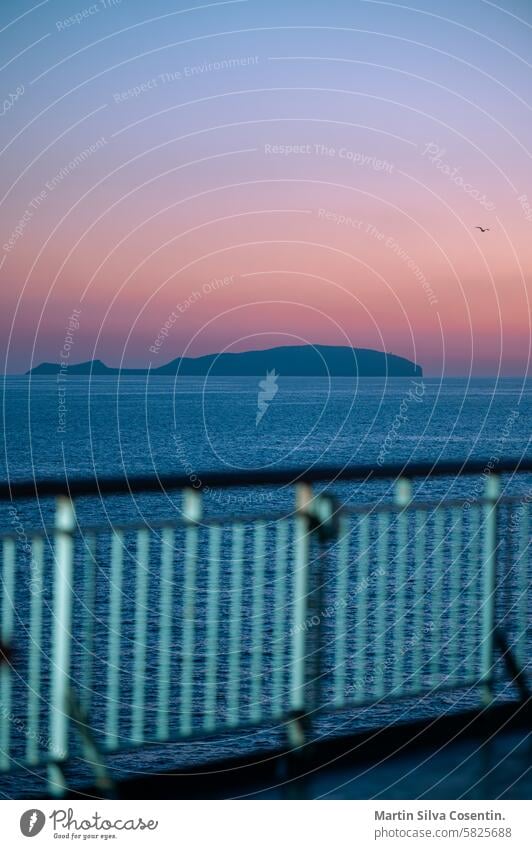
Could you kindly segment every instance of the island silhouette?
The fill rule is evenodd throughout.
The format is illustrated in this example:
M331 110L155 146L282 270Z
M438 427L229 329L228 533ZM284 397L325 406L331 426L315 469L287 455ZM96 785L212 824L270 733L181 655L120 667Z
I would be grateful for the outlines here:
M67 366L45 362L25 373L36 376L65 373L76 375L113 376L118 375L204 376L208 374L215 376L261 376L273 370L284 376L355 377L421 377L423 373L421 366L403 357L371 349L321 345L294 345L232 353L227 352L196 357L178 357L164 365L154 368L111 368L98 359Z

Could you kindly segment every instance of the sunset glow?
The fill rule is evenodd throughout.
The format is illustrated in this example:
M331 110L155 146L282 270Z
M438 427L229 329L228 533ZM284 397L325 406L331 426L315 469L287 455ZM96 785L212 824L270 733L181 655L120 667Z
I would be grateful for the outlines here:
M439 17L428 0L413 8L378 2L289 3L229 2L170 12L167 3L98 2L86 14L71 1L43 4L11 24L19 3L4 2L0 13L11 42L4 79L1 262L3 309L0 317L6 372L20 372L44 360L57 362L72 309L81 311L71 359L77 362L96 357L111 365L143 366L178 356L265 347L287 340L378 348L417 360L429 375L520 374L527 370L530 338L528 288L532 256L532 190L530 186L530 112L525 100L531 86L522 19L530 18L530 6L516 0L511 12L483 2L447 4ZM180 314L157 356L149 350L161 327L176 308Z

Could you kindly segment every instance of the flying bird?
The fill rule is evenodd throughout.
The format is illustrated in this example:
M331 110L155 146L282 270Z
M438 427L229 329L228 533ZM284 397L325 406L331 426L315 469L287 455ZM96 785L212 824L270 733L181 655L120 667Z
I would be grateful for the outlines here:
M483 228L480 226L476 226L475 229L479 229L482 233L489 231L490 228Z

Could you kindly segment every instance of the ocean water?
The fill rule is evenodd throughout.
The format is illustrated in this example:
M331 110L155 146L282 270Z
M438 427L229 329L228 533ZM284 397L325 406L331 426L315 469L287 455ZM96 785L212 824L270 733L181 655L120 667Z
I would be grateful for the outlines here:
M175 378L154 377L99 378L69 377L61 396L56 378L8 377L3 386L4 445L0 457L0 473L3 480L184 474L196 485L203 472L296 467L302 470L321 465L375 464L448 459L519 457L529 451L532 392L530 382L520 380L408 379L308 379L285 378L277 378L277 390L257 425L257 417L261 378ZM176 517L182 506L175 492L163 497L141 494L129 498L85 499L78 504L80 520L107 523L123 519L145 521ZM258 512L265 507L291 511L294 496L291 486L264 491L210 492L203 501L205 514ZM468 494L472 481L463 478L416 482L417 487L439 497ZM391 483L335 487L340 500L370 501L390 493ZM52 522L53 503L21 504L18 509L28 526ZM521 479L512 482L512 488L527 485Z
M532 394L530 383L519 380L351 379L296 379L279 377L265 404L259 379L134 378L69 378L61 395L55 378L9 377L3 383L3 480L184 474L195 483L205 471L386 463L491 457L495 468L501 458L529 455ZM77 508L80 525L97 524L103 528L96 559L94 607L88 615L84 600L87 566L80 552L76 555L74 629L72 669L76 688L91 701L91 721L102 731L109 627L109 528L115 522L156 522L180 517L181 501L178 492L159 495L137 493L127 497L80 499ZM178 744L117 756L112 765L120 774L171 767L273 746L283 738L280 728L271 727L259 732L248 732L214 743ZM479 693L452 693L425 702L418 700L321 718L316 733L338 733L373 724L392 722L475 703ZM204 517L280 514L286 518L288 535L292 534L293 487L210 491L204 498ZM121 639L121 723L128 729L135 633L135 541L126 538ZM160 535L154 529L150 558L147 694L156 692L157 614L160 601ZM23 691L30 650L26 630L29 603L27 565L21 557L16 582L18 687ZM200 553L198 586L195 679L200 680L207 655L208 563ZM473 499L482 495L481 480L473 478L416 481L416 495L437 499L453 496ZM182 626L183 575L180 565L184 542L177 535L175 543L172 672L179 679ZM273 562L275 549L273 526L266 531L265 544L268 555L264 588L264 640L274 642L276 585ZM336 484L334 494L346 507L390 498L393 482ZM53 502L46 500L16 504L16 521L26 540L53 521ZM224 530L221 542L220 646L227 646L230 608L231 538ZM51 614L51 553L47 552L44 565L42 652L42 686L48 691ZM325 568L321 609L326 639L335 619L322 611L334 609L338 565L334 551ZM0 783L6 795L31 795L39 787L37 778L25 771ZM247 710L251 696L252 662L249 648L242 649L242 698ZM252 600L251 579L244 588L243 647L251 645ZM503 477L505 493L522 496L531 492L531 476ZM385 676L393 667L393 610L390 606L384 661ZM448 546L441 560L427 563L427 588L439 568L447 569L452 553ZM92 626L92 652L98 660L86 680L86 627ZM87 780L90 774L79 753L70 770L74 781ZM13 512L0 503L1 524L9 530L13 528ZM349 629L347 656L356 654L356 627ZM154 723L155 707L148 694L146 723ZM199 693L193 707L200 722L204 703ZM272 657L265 656L264 679L272 677ZM170 701L179 713L179 693L171 688ZM431 628L431 605L427 606L423 630ZM287 547L287 586L294 560ZM251 563L252 536L245 541L245 555ZM227 675L227 658L220 659L220 679ZM475 582L463 568L464 589ZM375 584L368 589L370 607L374 602ZM290 624L287 620L284 635L288 652ZM291 601L288 587L285 599L288 620ZM228 708L222 697L217 704L221 714ZM406 637L415 626L406 618ZM322 699L327 700L329 683L325 681ZM370 665L376 662L375 648L370 650ZM393 573L387 591L394 596ZM369 619L368 634L375 628L375 620ZM352 659L346 672L355 674ZM325 665L333 663L325 652ZM365 683L372 685L371 671Z
M56 378L7 377L2 388L3 444L0 460L2 478L113 476L148 474L196 474L208 470L231 470L313 466L389 462L517 456L527 452L530 439L531 383L518 379L367 379L283 378L276 379L277 391L257 425L259 378L162 378L129 377L120 379L68 377L63 398L59 396Z

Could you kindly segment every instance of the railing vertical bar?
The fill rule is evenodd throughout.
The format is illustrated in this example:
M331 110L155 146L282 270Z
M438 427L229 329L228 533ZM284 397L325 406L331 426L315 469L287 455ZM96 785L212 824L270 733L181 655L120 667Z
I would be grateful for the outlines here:
M31 544L31 581L29 586L30 596L30 623L28 669L27 735L26 744L26 759L29 764L36 764L39 760L39 747L41 691L42 617L43 572L44 564L44 542L42 537L33 537Z
M94 628L96 616L96 537L93 533L85 536L84 579L84 596L83 641L81 665L81 673L82 691L80 702L82 709L86 715L89 711L92 699L94 644Z
M363 513L359 521L358 536L357 576L355 590L355 618L356 638L354 696L354 701L363 701L365 697L366 685L369 670L368 655L368 626L369 604L369 585L370 581L369 568L369 516Z
M237 726L240 719L240 684L241 662L242 614L243 570L244 560L245 528L242 523L238 523L233 526L232 533L231 566L231 590L229 640L227 719L229 726Z
M440 684L442 649L442 617L444 574L445 565L444 560L444 547L445 515L443 506L435 506L434 511L434 527L431 562L432 570L431 601L431 621L425 624L430 628L430 657L429 662L431 686L435 688Z
M194 680L195 617L196 571L199 529L197 524L201 518L202 506L201 497L197 490L189 489L183 493L183 516L191 524L186 528L184 571L183 620L181 670L180 728L181 734L188 735L192 732L192 715Z
M106 723L106 743L109 748L116 748L119 744L120 669L121 665L121 618L123 571L124 537L122 532L114 531L111 542L110 599L108 634L107 702Z
M461 580L462 524L462 512L454 508L451 512L451 522L452 526L451 539L450 590L449 613L450 638L449 643L449 666L448 683L460 681L459 668L459 649L463 625L460 614L461 596Z
M281 715L283 711L283 686L285 667L286 599L286 584L288 549L288 525L286 521L282 520L277 523L276 530L275 573L274 614L272 688L272 711L275 716Z
M423 654L425 643L423 638L425 602L426 552L426 528L428 517L427 511L422 510L416 510L415 533L414 580L413 628L414 636L414 643L412 655L412 693L418 693L422 690L423 680Z
M157 739L164 740L169 737L169 711L171 667L172 614L174 590L173 570L174 554L174 532L172 528L163 528L161 535L161 574L159 586L159 659L157 705L156 734Z
M260 522L255 525L254 536L254 552L253 559L254 563L252 595L252 628L251 673L250 718L252 722L259 722L262 716L262 698L264 677L263 660L264 616L266 528L265 523Z
M206 621L206 656L204 706L204 729L209 731L215 728L217 720L217 688L218 660L219 648L218 644L219 624L220 574L221 527L212 525L209 529L208 552L208 577Z
M345 689L346 673L346 654L347 636L346 632L349 562L349 520L347 516L341 514L338 521L338 530L337 579L335 613L335 650L334 673L334 705L339 706L345 703L346 695Z
M397 695L404 686L405 673L404 668L405 651L406 607L407 565L408 541L408 522L409 516L406 509L412 498L412 489L410 480L406 478L399 478L396 483L395 496L395 503L402 508L396 519L396 535L397 549L396 553L395 588L394 655L392 678L392 691Z
M466 601L466 608L465 631L467 637L466 664L466 673L470 678L478 674L477 651L479 643L478 626L478 619L479 605L477 597L478 582L481 574L479 548L480 539L479 520L479 507L474 503L469 510L468 577L465 591Z
M529 527L529 504L527 500L522 503L523 511L522 519L519 523L519 541L517 571L517 629L516 653L518 662L522 670L526 668L528 657L528 637L530 625L528 614L528 606L530 595L530 580L528 572L528 567L530 552Z
M481 671L483 686L483 699L487 704L492 700L493 694L494 639L495 623L495 597L497 570L497 528L498 500L500 493L500 479L498 475L492 473L487 478L485 486L485 497L488 502L483 508L483 585L482 618Z
M52 655L50 713L50 756L52 761L49 767L49 786L51 795L60 796L64 794L66 787L64 775L60 765L68 756L68 736L70 713L70 655L72 636L72 581L74 546L73 534L76 526L76 517L73 503L69 496L59 496L56 501L54 590L53 613Z
M10 648L13 632L15 600L14 598L16 551L15 542L11 539L4 539L3 544L1 624L0 631L2 646ZM9 768L10 762L11 715L12 697L12 685L11 670L9 662L0 663L0 696L2 708L0 715L0 769L5 770Z
M135 619L132 717L132 740L137 743L144 741L146 670L148 596L150 538L148 529L142 529L137 532L136 569Z
M375 695L379 698L383 696L385 691L385 679L386 637L387 579L389 572L388 556L389 536L389 513L383 512L378 514L377 523L377 557L376 580L376 609L375 613L376 625L374 641L375 645L374 688Z
M310 522L308 510L312 497L312 488L306 484L299 484L296 488L296 506L297 512L295 522L295 559L293 581L293 611L292 642L290 688L290 702L291 710L297 714L304 710L306 677L305 672L306 653L305 648L305 634L307 611L309 582L308 578L310 547Z

